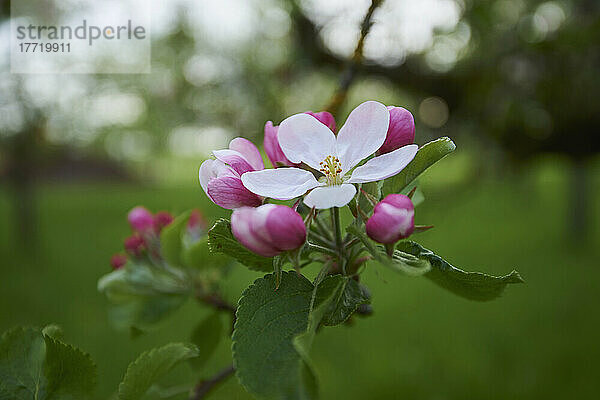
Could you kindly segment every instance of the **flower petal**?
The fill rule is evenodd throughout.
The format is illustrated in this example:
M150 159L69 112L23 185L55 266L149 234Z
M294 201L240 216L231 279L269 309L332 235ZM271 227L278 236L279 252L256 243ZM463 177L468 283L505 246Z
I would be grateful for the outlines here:
M231 217L231 223L232 233L240 243L252 251L258 254L269 257L276 255L280 252L270 243L270 238L263 233L259 234L256 232L264 231L266 220L266 215L261 218L262 214L257 218L257 209L247 207L243 207L234 211Z
M229 149L234 150L240 153L252 167L255 170L260 170L264 169L264 163L261 155L257 147L249 140L241 137L237 137L232 140L229 145Z
M418 146L413 144L402 147L391 152L373 158L354 170L350 179L346 182L353 183L361 183L377 181L396 175L409 164L417 153Z
M234 150L226 149L221 150L214 150L213 155L220 161L227 164L240 175L244 173L249 171L253 171L254 169L241 153Z
M232 177L239 177L235 171L230 167L222 162L218 160L208 159L201 164L199 171L199 178L200 184L204 191L207 192L207 186L209 181L214 178L221 177L231 176Z
M340 185L316 187L304 199L304 203L309 207L314 207L318 209L327 209L333 207L341 207L349 203L356 193L356 187L351 184L344 184Z
M389 124L389 112L386 106L376 101L368 101L359 105L351 112L342 128L341 128L337 137L337 155L341 162L343 174L349 171L362 160L376 151L381 147L385 140Z
M293 115L287 118L279 125L278 138L282 151L291 162L298 163L303 162L315 169L319 170L319 163L325 159L328 155L335 155L336 145L336 138L332 131L313 116L304 113Z
M242 175L241 179L245 187L252 192L261 196L270 197L275 199L286 200L294 198L303 195L306 191L320 185L311 172L297 168L289 167L291 168L265 169L267 170L248 172Z
M214 178L209 181L207 187L207 194L215 204L227 209L235 209L244 206L256 207L262 204L262 200L261 198L244 187L240 179L236 177L223 177L219 178Z

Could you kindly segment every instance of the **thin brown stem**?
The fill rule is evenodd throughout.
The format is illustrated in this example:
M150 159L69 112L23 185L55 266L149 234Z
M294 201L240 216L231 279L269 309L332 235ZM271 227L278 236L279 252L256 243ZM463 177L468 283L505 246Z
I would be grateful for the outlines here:
M190 400L198 400L203 399L219 384L223 382L232 375L235 371L234 365L231 365L219 372L211 378L200 381L195 387L192 392L190 396Z
M232 317L232 322L231 331L233 332L236 320L236 314L237 308L225 300L217 293L213 293L209 294L197 294L196 299L201 302L211 306L217 310L229 313Z
M347 61L341 77L339 86L329 103L325 109L332 113L336 117L339 110L345 101L348 93L348 91L355 78L357 70L363 59L364 42L372 26L372 16L375 11L383 2L383 0L372 0L371 4L361 24L361 30L360 37L352 57Z

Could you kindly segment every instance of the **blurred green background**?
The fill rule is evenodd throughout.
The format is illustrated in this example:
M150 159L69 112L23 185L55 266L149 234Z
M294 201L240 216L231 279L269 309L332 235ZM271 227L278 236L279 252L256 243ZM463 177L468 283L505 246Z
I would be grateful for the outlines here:
M447 0L410 1L386 0L374 15L374 24L346 102L337 119L339 127L350 109L367 99L408 107L415 116L418 144L446 135L457 143L457 151L427 172L420 184L427 200L417 208L417 223L434 224L436 228L415 238L460 268L501 274L518 268L527 284L509 287L503 297L490 303L476 303L457 298L423 279L402 277L372 263L362 279L373 293L374 316L355 320L353 327L324 328L312 348L324 399L423 399L592 397L597 390L600 317L594 308L600 300L600 207L599 108L596 94L600 91L600 6L597 1ZM172 341L187 341L192 328L209 311L190 301L153 331L134 339L108 325L105 299L96 290L97 279L110 270L108 260L129 233L125 213L137 204L177 213L198 206L212 220L229 213L210 203L197 183L197 168L211 150L240 135L261 143L264 121L280 122L287 115L308 110L319 111L328 104L358 37L359 25L371 1L192 1L153 2L152 52L151 75L10 75L8 45L0 48L0 332L18 324L40 326L55 322L64 328L66 340L91 353L99 368L97 399L106 399L114 392L128 364L143 350ZM237 266L224 288L231 303L258 275ZM250 399L233 378L213 393L215 399ZM230 362L230 343L222 342L206 373L217 371ZM9 42L10 2L0 2L0 44ZM67 16L66 1L43 2ZM185 365L172 378L193 377Z

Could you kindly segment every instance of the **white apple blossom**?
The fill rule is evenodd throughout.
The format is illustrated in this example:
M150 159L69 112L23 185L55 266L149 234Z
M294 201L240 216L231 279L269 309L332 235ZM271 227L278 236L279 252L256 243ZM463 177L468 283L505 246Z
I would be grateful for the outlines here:
M385 105L374 101L367 101L354 109L336 137L329 128L310 115L298 114L289 117L280 124L278 135L279 143L284 154L293 163L304 163L323 174L317 179L312 172L294 167L247 172L241 176L242 183L249 190L257 195L282 200L286 200L301 196L310 191L304 198L304 202L307 206L322 209L341 207L349 203L356 193L356 187L352 184L378 181L396 175L413 159L418 149L417 145L411 144L371 159L359 167L356 167L362 160L375 153L385 141L391 115Z

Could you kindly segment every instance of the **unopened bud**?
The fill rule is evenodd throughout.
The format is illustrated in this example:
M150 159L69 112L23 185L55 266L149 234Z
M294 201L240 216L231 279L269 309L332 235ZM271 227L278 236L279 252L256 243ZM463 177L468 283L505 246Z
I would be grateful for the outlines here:
M234 210L231 220L232 233L239 242L254 253L267 257L271 257L281 253L299 248L306 241L306 228L302 218L298 213L289 207L283 205L267 204L256 208L244 207Z
M383 154L388 153L402 147L413 143L415 138L415 127L413 115L407 110L405 108L389 106L388 108L390 115L390 122L385 141L378 151L378 154Z
M144 249L145 245L144 239L138 235L134 235L127 237L124 241L124 247L126 252L131 255L135 257L139 257L142 253Z
M414 206L411 200L407 196L400 194L390 194L377 204L374 209L373 214L366 223L366 232L369 237L378 243L387 244L391 244L396 242L411 235L414 229Z
M169 212L163 211L159 211L154 217L154 228L157 233L161 233L159 232L165 227L169 225L174 219L174 218Z
M125 265L127 261L127 257L126 255L117 253L118 254L115 254L111 257L110 262L111 267L115 270L117 270L121 268Z
M128 214L128 221L132 229L137 232L142 233L146 232L154 227L154 217L151 212L146 209L146 208L141 206L137 206L131 210Z

